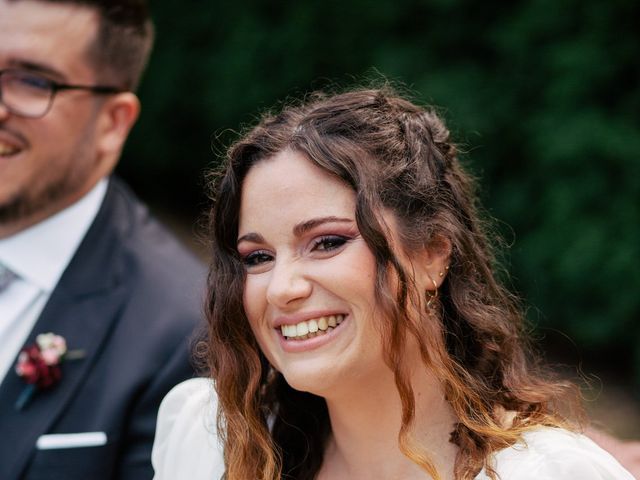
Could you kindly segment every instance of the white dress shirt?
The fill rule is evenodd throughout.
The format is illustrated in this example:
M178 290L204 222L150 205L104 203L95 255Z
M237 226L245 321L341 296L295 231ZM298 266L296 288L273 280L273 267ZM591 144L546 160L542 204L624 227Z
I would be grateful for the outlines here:
M0 262L7 267L18 276L0 295L0 383L11 370L16 357L30 333L64 271L95 218L106 193L108 183L107 179L103 179L88 193L72 205L41 222L7 238L0 239Z

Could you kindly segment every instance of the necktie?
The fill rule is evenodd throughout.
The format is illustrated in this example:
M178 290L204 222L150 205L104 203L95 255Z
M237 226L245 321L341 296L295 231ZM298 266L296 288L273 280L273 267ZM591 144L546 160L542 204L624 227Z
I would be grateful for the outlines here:
M2 293L12 282L18 276L14 273L1 263L0 264L0 293Z

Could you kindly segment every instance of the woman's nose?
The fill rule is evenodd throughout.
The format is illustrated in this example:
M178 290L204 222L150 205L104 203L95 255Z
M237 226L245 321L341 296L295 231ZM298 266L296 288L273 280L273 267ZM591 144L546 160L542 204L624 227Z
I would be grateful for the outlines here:
M271 304L280 308L289 307L298 300L306 299L310 294L312 289L311 281L307 278L303 269L302 265L294 260L277 261L272 270L267 291L267 301Z

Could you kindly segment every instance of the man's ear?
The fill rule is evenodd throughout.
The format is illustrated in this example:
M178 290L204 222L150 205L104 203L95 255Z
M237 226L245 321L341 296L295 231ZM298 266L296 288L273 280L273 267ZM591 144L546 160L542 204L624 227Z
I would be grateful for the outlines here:
M101 111L97 129L97 146L98 158L108 164L109 171L114 168L129 133L139 115L140 109L140 103L137 96L133 93L129 92L122 92L114 95L107 99L103 105Z
M424 290L433 291L441 285L448 272L452 250L452 245L450 240L446 237L437 233L417 254L414 259L414 266L417 277L416 279Z

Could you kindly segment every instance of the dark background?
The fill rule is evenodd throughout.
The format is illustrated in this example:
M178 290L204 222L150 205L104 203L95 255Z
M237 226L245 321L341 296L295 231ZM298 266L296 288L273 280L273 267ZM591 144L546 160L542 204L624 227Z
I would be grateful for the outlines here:
M513 286L529 304L528 317L543 348L554 359L607 379L633 403L640 398L640 38L636 25L640 12L637 0L518 0L507 2L467 0L410 1L267 1L217 2L192 0L183 2L152 2L157 29L156 49L140 92L144 112L130 139L118 170L159 214L192 239L194 221L206 205L203 172L217 161L216 155L241 127L254 122L258 114L283 99L337 83L344 86L383 76L406 84L420 101L439 106L464 153L463 160L480 179L484 203L510 247L504 256ZM595 386L591 398L597 398L606 381L591 377Z

